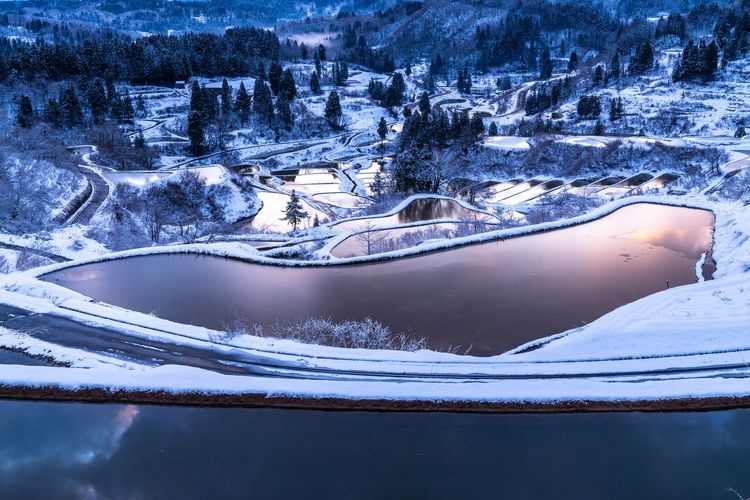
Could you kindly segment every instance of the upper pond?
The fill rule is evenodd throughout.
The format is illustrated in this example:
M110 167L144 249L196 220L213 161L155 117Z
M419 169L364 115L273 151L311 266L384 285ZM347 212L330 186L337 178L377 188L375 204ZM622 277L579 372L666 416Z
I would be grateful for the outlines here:
M569 228L385 262L353 266L290 268L257 265L215 257L192 255L158 255L135 257L79 266L46 275L45 279L65 286L101 301L180 322L220 328L223 321L240 313L249 321L269 326L275 322L321 316L339 320L372 317L398 331L410 331L428 337L430 347L471 346L471 355L491 355L501 353L524 343L587 323L622 305L663 289L696 281L695 265L702 253L711 249L713 215L708 211L637 203L619 210L599 220Z

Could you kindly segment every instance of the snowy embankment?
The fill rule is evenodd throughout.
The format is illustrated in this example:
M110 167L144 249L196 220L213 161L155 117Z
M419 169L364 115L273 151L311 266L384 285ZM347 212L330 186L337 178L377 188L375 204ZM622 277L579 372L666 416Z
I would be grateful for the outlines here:
M310 380L228 376L186 367L168 366L124 374L120 369L100 368L95 371L73 368L51 368L0 366L0 396L103 401L263 406L275 406L309 408L494 411L623 410L705 409L733 407L747 404L750 396L750 377L727 378L708 376L688 379L647 379L640 378L554 379L510 380L477 383L464 381L444 382L374 381L368 382L345 380Z

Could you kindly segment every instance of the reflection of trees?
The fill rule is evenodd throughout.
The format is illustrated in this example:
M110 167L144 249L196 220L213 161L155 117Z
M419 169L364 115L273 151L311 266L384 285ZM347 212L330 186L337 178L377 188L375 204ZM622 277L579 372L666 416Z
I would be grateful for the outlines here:
M375 225L369 221L359 228L364 231L354 235L354 239L367 251L366 255L370 255L374 252L377 253L382 250L382 246L383 242L389 239L391 233L387 231L379 231L375 230Z

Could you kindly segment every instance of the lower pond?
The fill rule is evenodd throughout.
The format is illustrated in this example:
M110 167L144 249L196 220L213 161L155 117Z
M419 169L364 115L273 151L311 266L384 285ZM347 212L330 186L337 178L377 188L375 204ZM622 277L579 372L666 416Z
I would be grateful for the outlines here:
M337 321L370 317L389 326L395 332L409 331L428 338L429 346L440 349L455 345L481 356L501 353L532 340L585 324L622 305L667 288L696 282L696 262L711 249L713 216L709 211L637 203L619 210L599 220L569 228L469 246L414 257L364 265L296 268L257 265L215 257L192 255L152 255L79 266L46 275L43 279L71 288L97 300L180 322L219 328L227 319L241 315L249 322L265 325L314 317L329 317Z
M728 491L729 487L746 496L750 490L750 410L692 413L617 413L524 415L334 412L262 409L233 409L0 401L0 498L112 498L165 499L249 498L364 499L401 498L459 499L632 499L636 498L726 500L739 498Z

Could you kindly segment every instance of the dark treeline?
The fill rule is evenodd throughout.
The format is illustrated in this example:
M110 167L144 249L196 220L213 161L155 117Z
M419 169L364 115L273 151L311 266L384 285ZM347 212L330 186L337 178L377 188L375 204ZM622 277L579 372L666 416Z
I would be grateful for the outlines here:
M133 41L125 37L115 36L87 39L79 43L61 43L51 44L40 40L32 44L5 39L0 40L0 80L4 81L13 75L27 80L40 78L58 81L70 79L100 77L116 81L127 80L134 84L173 85L176 80L184 80L194 75L210 77L217 76L240 76L254 74L260 59L278 59L280 47L278 38L270 31L252 28L231 28L222 35L189 33L179 37L159 35L142 38Z

